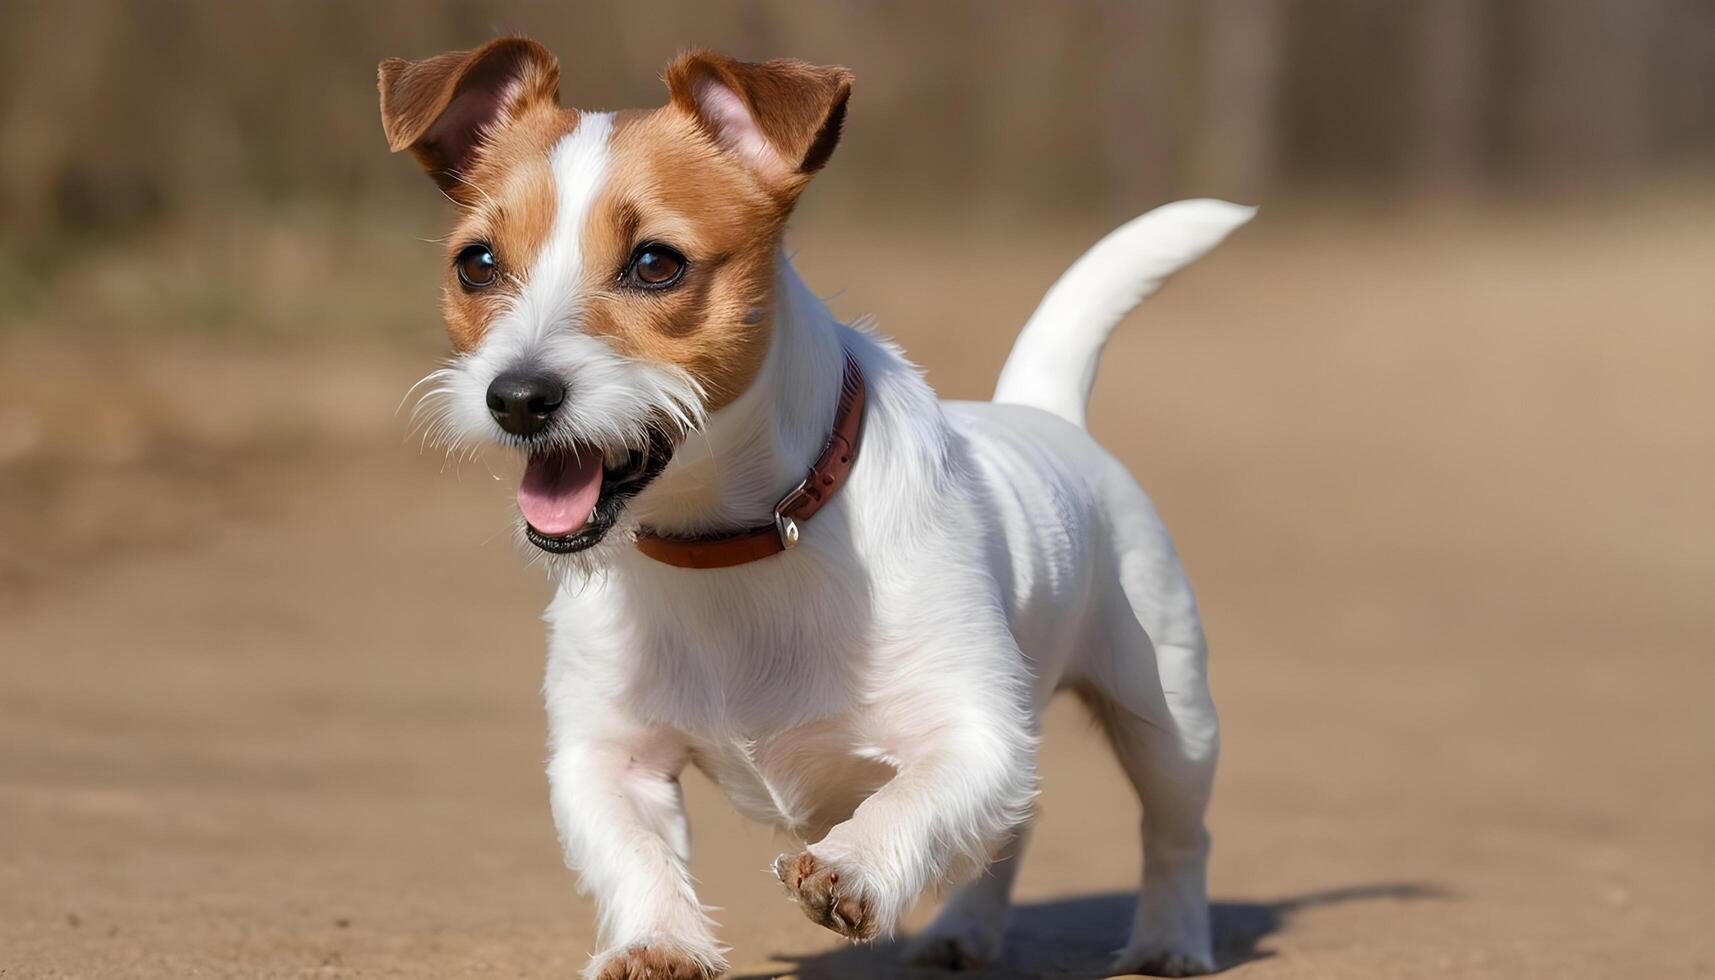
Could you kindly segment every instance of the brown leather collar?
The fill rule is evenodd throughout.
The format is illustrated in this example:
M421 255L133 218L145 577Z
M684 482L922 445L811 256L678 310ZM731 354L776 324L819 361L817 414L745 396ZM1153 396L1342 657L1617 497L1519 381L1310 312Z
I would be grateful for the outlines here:
M674 537L647 531L640 532L635 542L640 552L653 559L676 567L699 569L725 568L758 560L792 549L798 542L802 526L836 493L848 477L858 453L865 400L865 379L855 359L846 351L842 387L831 436L805 479L774 506L774 523L729 533L697 537Z

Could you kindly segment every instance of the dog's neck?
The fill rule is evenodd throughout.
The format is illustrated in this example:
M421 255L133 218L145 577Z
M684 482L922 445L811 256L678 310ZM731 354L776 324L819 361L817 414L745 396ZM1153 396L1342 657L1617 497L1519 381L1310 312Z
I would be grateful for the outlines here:
M774 321L769 351L754 381L739 397L710 416L702 430L685 438L671 463L631 508L644 526L663 534L686 536L717 533L770 524L777 501L803 479L829 438L840 390L844 361L839 328L828 309L802 282L784 254L777 255Z

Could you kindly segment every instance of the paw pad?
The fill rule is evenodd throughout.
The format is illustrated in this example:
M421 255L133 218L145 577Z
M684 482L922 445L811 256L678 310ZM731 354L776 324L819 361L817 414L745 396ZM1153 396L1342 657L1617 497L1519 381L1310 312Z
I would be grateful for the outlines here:
M712 980L720 974L720 968L706 964L679 950L657 945L634 945L617 950L601 958L587 975L592 980Z
M851 874L843 874L837 866L819 861L808 850L795 855L783 855L775 861L775 873L809 919L855 941L867 941L875 938L878 926L871 902L854 883Z

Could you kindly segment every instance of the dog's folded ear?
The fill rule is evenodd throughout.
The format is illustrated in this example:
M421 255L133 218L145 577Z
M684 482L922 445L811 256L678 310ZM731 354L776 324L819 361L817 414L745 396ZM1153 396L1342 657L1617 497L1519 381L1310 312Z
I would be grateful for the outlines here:
M823 67L786 59L755 63L741 62L707 51L694 51L679 56L667 67L666 78L672 105L692 115L707 134L726 151L737 156L779 194L791 198L826 164L839 140L853 75L842 67Z
M471 51L450 52L416 62L393 57L379 64L380 105L384 132L394 153L408 148L430 176L448 193L458 198L461 176L487 136L517 117L526 107L543 102L557 106L559 73L557 59L537 42L523 37L504 37Z

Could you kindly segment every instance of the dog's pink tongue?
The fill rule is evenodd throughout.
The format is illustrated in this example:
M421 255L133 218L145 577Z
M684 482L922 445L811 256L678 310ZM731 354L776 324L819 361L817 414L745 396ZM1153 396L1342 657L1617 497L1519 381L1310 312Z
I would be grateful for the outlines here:
M585 524L599 497L603 473L603 455L597 450L587 449L581 454L562 451L534 454L530 457L517 494L518 505L526 521L537 531L549 537L564 537L577 531Z

